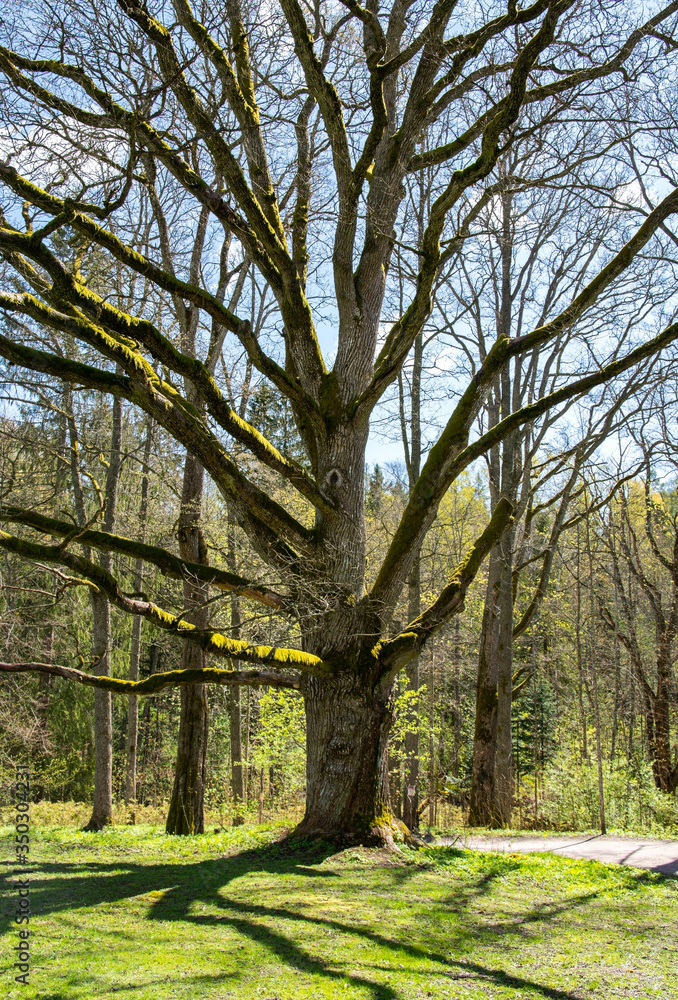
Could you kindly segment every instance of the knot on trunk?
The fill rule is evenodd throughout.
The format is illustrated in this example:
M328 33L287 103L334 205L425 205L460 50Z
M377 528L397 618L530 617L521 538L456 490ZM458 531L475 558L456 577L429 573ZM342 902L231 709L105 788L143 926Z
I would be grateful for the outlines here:
M340 469L333 467L328 470L323 479L322 488L323 496L327 492L330 496L336 493L342 486L344 479L343 475Z

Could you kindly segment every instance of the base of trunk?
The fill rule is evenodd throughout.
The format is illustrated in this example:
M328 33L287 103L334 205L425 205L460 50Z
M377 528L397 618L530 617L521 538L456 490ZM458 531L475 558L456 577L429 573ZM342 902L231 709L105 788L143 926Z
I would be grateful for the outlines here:
M174 785L166 825L166 833L183 836L204 833L204 794L206 770L206 757L208 726L208 715L205 685L186 685L181 688L181 713Z
M364 825L356 824L347 829L328 828L321 820L315 821L312 816L306 816L290 835L291 839L320 840L336 844L340 846L358 846L397 848L398 845L419 846L421 842L419 838L411 832L405 824L390 813L373 818L371 823L366 821Z
M97 817L93 815L90 819L86 826L82 828L83 832L98 832L108 827L113 825L113 821L111 815L106 815L102 817Z
M406 825L394 816L390 803L388 772L388 738L393 718L394 700L394 684L383 685L371 679L367 670L347 673L330 679L305 679L304 694L307 727L307 769L306 814L293 833L293 837L323 840L338 844L394 847L398 844L413 844L417 841Z

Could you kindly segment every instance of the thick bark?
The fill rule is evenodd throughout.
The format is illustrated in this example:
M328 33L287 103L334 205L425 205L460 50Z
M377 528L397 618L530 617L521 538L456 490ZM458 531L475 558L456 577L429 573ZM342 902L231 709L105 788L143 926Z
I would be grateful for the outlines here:
M347 670L334 679L320 681L310 676L304 683L304 691L307 731L307 784L305 817L294 832L297 836L316 837L334 841L389 844L407 839L409 830L392 814L388 783L388 735L392 723L395 685L392 681L385 686L364 673Z
M472 779L470 797L469 824L477 826L504 825L506 814L510 814L511 788L511 740L513 601L512 561L513 535L512 530L491 551L479 651ZM502 497L514 498L516 490L515 461L515 442L505 442L502 453L497 446L490 452L490 501L494 510ZM488 411L490 427L511 408L511 386L509 376L505 371L497 384ZM502 312L499 331L510 322ZM504 301L508 298L504 288Z
M204 832L204 799L208 722L208 710L205 685L184 685L181 690L181 712L174 784L166 825L166 833L185 835ZM204 475L204 470L196 458L187 453L184 469L184 479L178 536L181 557L206 564L206 549L199 523ZM202 628L207 626L207 608L199 606L207 599L207 588L194 579L186 577L184 581L184 606L195 610L186 614L186 620ZM187 640L183 640L181 669L203 669L207 663L204 651Z
M186 685L181 687L181 712L174 786L165 830L169 834L187 835L204 833L204 792L206 773L206 754L208 730L208 715L205 685ZM195 650L194 658L204 659L203 652L184 643L182 666L186 666L185 657Z

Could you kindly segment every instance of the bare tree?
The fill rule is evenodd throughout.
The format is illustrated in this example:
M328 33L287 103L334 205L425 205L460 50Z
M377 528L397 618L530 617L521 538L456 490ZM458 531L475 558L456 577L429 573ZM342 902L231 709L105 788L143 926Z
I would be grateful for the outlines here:
M407 832L390 815L386 762L395 678L462 606L468 585L510 521L512 504L502 498L485 531L433 602L396 634L388 634L394 608L446 491L459 474L498 442L544 413L607 382L672 344L678 333L673 323L625 351L601 350L596 362L562 374L551 391L474 435L477 412L511 360L531 355L574 327L678 210L678 193L671 191L625 235L609 234L610 248L596 260L585 285L522 337L498 336L459 397L422 467L373 586L365 593L364 459L371 415L403 365L431 310L431 293L442 266L459 254L475 199L496 180L494 169L520 133L584 108L608 108L607 94L656 70L673 27L676 2L633 24L628 9L555 0L487 9L440 0L428 12L404 0L364 6L350 0L305 9L295 0L260 9L229 0L220 11L194 9L184 0L152 13L143 2L49 5L3 27L4 116L12 122L0 175L7 201L0 241L9 276L0 300L7 317L0 353L9 363L128 401L143 410L187 449L188 461L205 470L259 559L282 583L275 587L207 565L186 549L180 556L91 527L77 542L144 559L197 585L219 585L266 606L290 623L291 646L278 646L234 638L126 592L114 575L64 543L51 545L3 532L0 544L15 555L59 564L92 583L116 606L194 644L197 658L178 674L158 673L136 684L51 664L6 664L3 669L54 672L106 690L144 694L169 684L270 683L301 690L305 700L308 739L306 813L300 833L386 842ZM227 336L292 408L308 459L298 463L272 446L230 403L223 373L213 368L209 353ZM130 241L128 220L153 187L173 192L183 219L206 218L206 237L197 268L169 269L158 245L143 253ZM182 304L196 330L195 351L140 298L130 312L114 307L60 247L70 233L145 281L151 298ZM400 315L383 314L407 177L432 165L438 168L417 259L416 289ZM219 274L229 278L220 248L230 237L270 290L276 309L263 336L219 294ZM93 362L70 360L35 345L40 330L57 330L88 346ZM2 516L59 536L63 527L48 515L27 509ZM336 335L336 360L328 369L315 320L326 309ZM202 667L202 653L239 660L253 669ZM294 505L275 493L274 481L297 492ZM562 128L562 159L572 141Z

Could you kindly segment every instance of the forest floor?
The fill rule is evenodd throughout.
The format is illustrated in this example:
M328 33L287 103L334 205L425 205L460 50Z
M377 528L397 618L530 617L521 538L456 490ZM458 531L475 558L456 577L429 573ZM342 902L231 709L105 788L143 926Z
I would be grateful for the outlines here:
M431 997L441 1000L617 1000L678 1000L678 879L646 870L538 853L492 853L441 846L399 853L283 842L281 827L242 827L194 837L169 838L157 826L114 827L97 835L68 828L36 828L31 833L30 913L31 985L15 984L13 964L19 929L13 921L18 899L17 872L12 866L13 831L0 829L3 864L0 951L0 994L8 1000L94 1000L124 996L134 1000L204 1000L414 1000Z
M464 833L451 837L442 836L435 842L441 845L495 852L557 852L560 856L621 864L657 871L667 875L678 875L678 840L614 835L590 834L557 834L530 835L522 832L503 832L468 835Z

